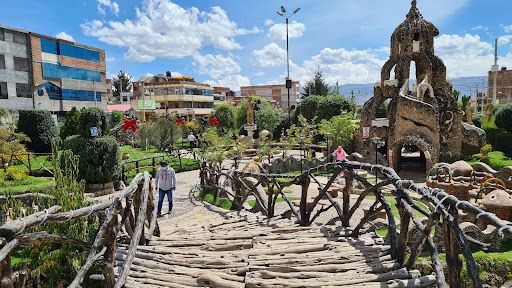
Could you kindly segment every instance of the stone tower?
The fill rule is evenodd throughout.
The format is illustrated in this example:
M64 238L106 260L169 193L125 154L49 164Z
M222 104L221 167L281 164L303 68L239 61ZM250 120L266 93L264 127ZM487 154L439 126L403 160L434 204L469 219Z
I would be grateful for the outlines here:
M446 67L441 59L434 54L434 37L439 36L439 30L431 23L425 20L416 6L416 0L413 0L405 20L396 28L391 37L391 46L390 57L381 69L381 80L374 85L374 96L365 103L361 115L361 127L355 136L359 152L371 163L375 162L375 153L376 145L368 138L363 138L363 127L370 127L370 137L381 137L385 142L385 146L379 149L381 164L386 164L399 171L403 144L408 144L418 147L425 159L427 170L441 158L461 155L463 148L463 138L462 111L453 97L451 81L446 78ZM377 109L388 99L390 99L386 119L376 119ZM415 75L418 83L410 92L409 87L410 67L413 60L416 68ZM473 147L472 153L479 148ZM393 80L391 76L392 70L394 74Z

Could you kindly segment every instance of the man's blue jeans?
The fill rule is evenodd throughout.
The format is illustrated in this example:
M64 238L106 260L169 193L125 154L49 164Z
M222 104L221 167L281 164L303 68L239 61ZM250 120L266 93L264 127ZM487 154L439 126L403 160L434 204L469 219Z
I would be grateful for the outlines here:
M159 193L158 210L158 214L162 214L161 213L163 202L165 195L167 195L169 206L169 212L173 211L172 210L173 204L172 196L173 190L171 189L166 191L161 189L159 189Z

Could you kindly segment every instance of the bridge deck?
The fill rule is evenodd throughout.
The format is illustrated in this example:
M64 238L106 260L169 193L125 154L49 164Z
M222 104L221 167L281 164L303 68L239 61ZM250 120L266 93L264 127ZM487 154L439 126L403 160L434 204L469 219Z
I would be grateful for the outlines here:
M208 213L191 215L162 228L162 237L154 237L149 246L140 246L130 270L126 287L340 287L428 287L436 283L434 276L414 278L417 274L398 267L389 254L389 246L383 244L383 239L372 233L364 234L357 238L349 238L350 229L332 226L316 227L297 227L289 219L275 218L268 221L266 217L255 214L240 212L231 212L225 213L208 211ZM116 255L116 266L121 266L128 247L119 243Z

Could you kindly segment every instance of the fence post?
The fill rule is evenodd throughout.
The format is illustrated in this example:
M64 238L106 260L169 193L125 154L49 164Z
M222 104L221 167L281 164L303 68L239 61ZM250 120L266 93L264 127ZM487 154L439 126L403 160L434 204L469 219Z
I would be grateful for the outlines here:
M122 170L121 179L125 184L126 182L125 168L124 165L122 165Z
M303 226L308 226L309 224L309 218L307 212L307 198L308 190L310 183L311 179L307 176L305 176L301 179L300 183L302 187L301 199L300 204L300 210L301 218L300 225Z
M342 210L343 216L341 220L342 222L342 226L347 227L351 226L350 225L349 223L350 219L348 217L350 209L350 196L352 192L353 180L354 179L347 174L344 178L345 178L345 186L343 189L343 196L342 194L343 200L343 204L342 202L343 207ZM349 172L354 173L354 169L349 169Z
M29 174L32 174L31 164L30 157L31 154L30 153L26 153L28 154L27 160L28 158L28 162Z
M181 154L182 153L178 152L179 163L180 167L180 172L183 170L182 165Z
M459 256L460 250L456 237L454 233L450 228L449 223L443 218L443 229L446 258L448 274L448 283L450 287L461 287L461 279L460 274L463 266L461 257ZM457 217L458 213L456 208L452 207L449 210L450 214L454 217L454 223L457 223Z
M397 262L401 265L405 263L407 250L407 245L409 238L409 233L410 215L405 211L404 206L398 197L396 206L398 209L400 217L400 231L398 243L398 249Z
M107 230L105 234L104 244L106 248L106 251L104 255L104 259L105 265L103 269L103 274L105 278L105 287L110 288L114 287L115 285L114 263L117 233L118 217L114 216L107 226ZM117 214L117 211L113 212Z
M153 165L152 173L152 177L155 177L155 167L154 169L155 165L155 157L153 157L152 160L152 167Z
M136 160L135 165L136 163L136 174L139 173L139 160Z
M14 285L12 281L12 272L11 261L11 257L10 253L1 261L0 262L0 281L1 287L3 287L14 288ZM0 248L3 248L7 243L6 239L2 237L1 241Z

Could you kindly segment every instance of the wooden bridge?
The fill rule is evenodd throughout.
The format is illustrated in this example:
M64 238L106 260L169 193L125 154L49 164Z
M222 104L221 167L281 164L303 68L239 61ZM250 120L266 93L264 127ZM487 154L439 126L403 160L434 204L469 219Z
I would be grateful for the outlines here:
M512 228L491 213L487 213L438 189L419 187L411 181L402 180L391 168L349 161L345 161L312 168L300 175L257 174L231 170L220 170L206 163L201 164L201 188L214 187L216 195L221 192L231 194L241 210L249 195L255 195L263 213L255 214L244 211L227 212L206 204L202 210L176 220L173 225L159 227L156 216L154 193L150 175L146 172L135 177L125 189L109 199L75 211L59 212L60 207L56 206L23 218L15 219L0 227L0 282L2 287L14 287L10 253L17 247L42 241L72 244L90 249L89 257L69 287L78 287L93 264L100 259L104 260L103 275L93 275L103 281L105 287L381 287L460 287L462 263L459 253L463 255L473 287L482 287L478 271L468 243L482 247L486 245L464 234L456 222L459 210L473 214L498 228L500 233L512 234ZM65 222L103 211L105 215L95 240L91 245L64 235L46 235L40 232L31 232L32 228L48 223ZM389 244L375 234L365 230L365 223L382 208L387 212ZM420 276L412 267L424 245L429 249L435 275ZM445 234L444 242L448 270L446 279L431 233L435 225L441 225ZM371 193L376 199L365 216L352 228L348 224L364 198ZM336 210L341 226L311 226L314 219L331 208ZM299 210L294 207L283 192L284 187L299 184L303 189ZM400 224L396 223L389 203L380 191L383 186L394 186L393 193L400 214ZM345 177L345 185L340 206L326 191L338 177ZM273 215L278 195L286 200L294 217L290 220ZM356 174L355 170L379 171L382 180L374 185ZM353 181L360 182L367 188L351 206L350 198ZM423 233L408 249L410 221ZM434 209L424 209L410 198L410 191L418 193ZM317 171L335 169L325 186L313 174ZM317 184L320 193L308 204L308 187ZM117 238L122 226L129 236L125 245ZM324 194L332 204L327 207L315 208ZM23 287L27 277L20 271L16 287ZM421 222L415 211L429 217L425 225ZM262 195L262 186L268 187L268 191Z

